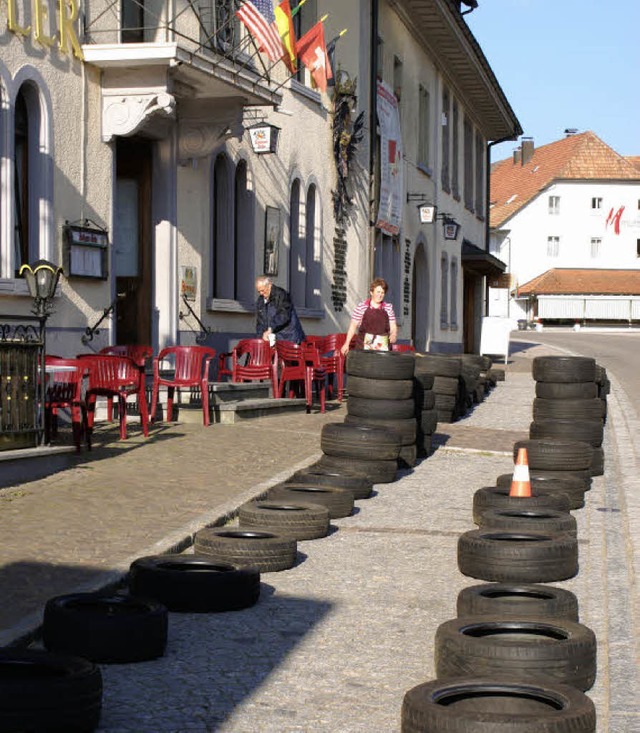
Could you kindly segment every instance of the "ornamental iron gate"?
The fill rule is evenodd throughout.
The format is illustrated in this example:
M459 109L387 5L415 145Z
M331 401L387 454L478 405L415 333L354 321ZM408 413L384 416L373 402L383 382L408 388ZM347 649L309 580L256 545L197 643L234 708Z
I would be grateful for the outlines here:
M38 446L42 443L44 432L43 390L45 371L45 340L44 319L33 316L0 316L0 451Z

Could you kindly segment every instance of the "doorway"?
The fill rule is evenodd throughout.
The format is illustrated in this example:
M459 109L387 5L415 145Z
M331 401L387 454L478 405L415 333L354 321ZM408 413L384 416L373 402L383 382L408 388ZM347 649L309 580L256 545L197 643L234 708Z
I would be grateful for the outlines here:
M152 142L142 138L118 138L116 144L116 182L114 216L114 269L118 299L116 310L116 323L115 336L117 345L151 345L151 259L152 253L151 234L152 228L151 207Z
M429 278L427 256L422 242L416 248L414 257L412 279L412 298L411 302L412 316L411 335L416 351L425 352L427 348L429 321Z

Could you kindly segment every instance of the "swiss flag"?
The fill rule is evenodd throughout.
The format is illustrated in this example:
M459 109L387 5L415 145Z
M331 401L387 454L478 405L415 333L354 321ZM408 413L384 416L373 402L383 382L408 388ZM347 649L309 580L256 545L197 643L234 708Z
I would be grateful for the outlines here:
M296 50L303 64L308 68L317 87L321 92L325 92L327 88L327 81L333 77L325 43L323 26L322 22L318 22L303 36L297 41Z

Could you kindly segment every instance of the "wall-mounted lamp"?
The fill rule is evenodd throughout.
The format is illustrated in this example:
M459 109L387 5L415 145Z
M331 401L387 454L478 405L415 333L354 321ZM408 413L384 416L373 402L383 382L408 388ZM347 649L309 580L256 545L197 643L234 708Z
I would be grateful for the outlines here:
M443 215L443 232L445 240L456 240L460 229L460 225L452 218L448 218Z
M406 196L407 202L418 202L417 207L419 211L419 215L420 223L434 223L439 220L442 221L444 238L446 240L456 240L461 227L456 221L453 216L446 212L438 213L435 205L430 202L426 201L424 195L419 193L408 192Z
M27 264L22 265L19 271L20 275L25 277L29 291L34 301L32 312L37 316L44 319L48 318L53 309L52 302L60 276L63 272L62 268L51 263L45 260L39 260L31 265Z
M279 127L265 122L261 122L245 129L249 134L251 144L253 152L257 154L275 153L277 149L277 145L280 131Z

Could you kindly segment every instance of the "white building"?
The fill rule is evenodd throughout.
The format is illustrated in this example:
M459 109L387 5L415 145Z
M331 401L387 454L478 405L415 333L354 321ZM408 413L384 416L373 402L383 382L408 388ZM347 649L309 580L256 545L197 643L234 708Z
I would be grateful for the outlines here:
M561 284L557 277L544 280L547 288L560 287L562 292L546 292L547 296L569 296L570 301L582 295L598 296L603 294L600 270L638 271L640 260L640 171L631 160L619 155L592 132L583 132L535 149L531 139L523 138L522 144L511 159L501 161L492 166L490 196L491 252L507 264L507 276L501 277L489 291L489 313L518 319L547 318L579 318L574 314L586 312L576 303L566 309L566 297L551 307L549 300L540 313L531 298L532 291L528 284L548 271L581 271L579 293L567 284L566 272ZM598 309L594 307L589 318L597 318ZM626 289L629 278L622 278ZM593 271L592 283L589 279L589 271ZM604 309L600 317L608 318Z

